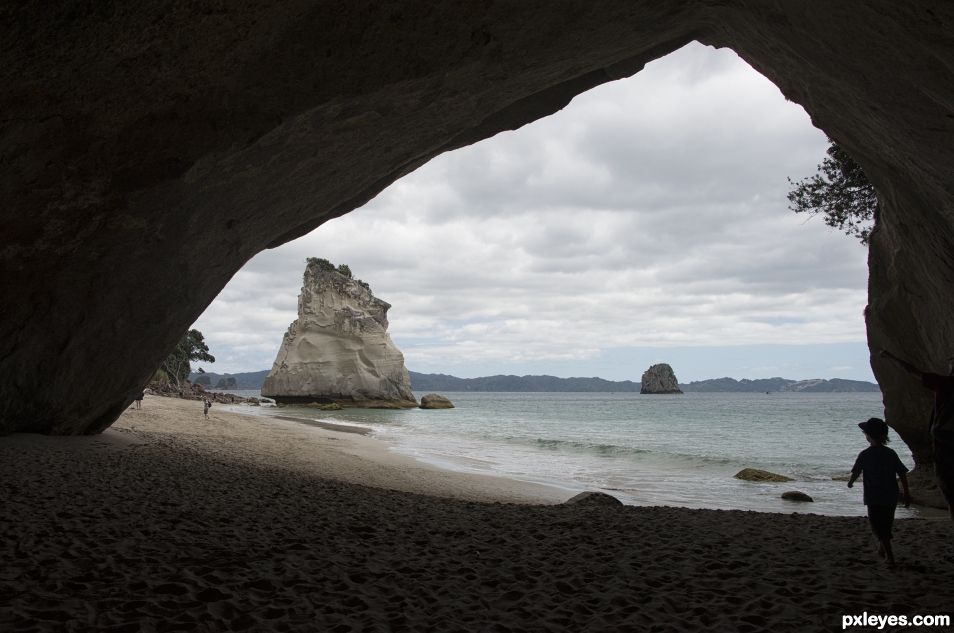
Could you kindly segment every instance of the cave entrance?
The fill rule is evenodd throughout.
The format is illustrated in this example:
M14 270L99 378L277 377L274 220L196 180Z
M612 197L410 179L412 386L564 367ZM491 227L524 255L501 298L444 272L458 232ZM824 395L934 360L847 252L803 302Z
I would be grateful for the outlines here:
M577 97L565 110L521 128L439 157L387 189L369 204L277 249L260 254L241 271L197 323L230 373L270 368L285 328L294 318L304 259L317 256L346 264L392 305L391 334L413 372L453 374L468 378L498 374L576 376L636 381L651 363L669 362L683 383L723 377L871 380L862 309L866 302L866 250L852 238L788 211L786 177L797 179L813 174L827 147L825 135L813 127L806 113L731 51L693 43L650 64L634 77L600 86ZM817 417L846 415L846 436L834 444L844 449L844 471L860 444L850 416L881 415L879 396L855 396L856 407L829 406ZM778 462L799 439L781 436L764 440ZM277 288L263 305L260 287ZM804 465L812 476L822 477L823 467ZM722 410L719 421L731 425L731 415ZM743 435L729 433L739 445L748 443Z

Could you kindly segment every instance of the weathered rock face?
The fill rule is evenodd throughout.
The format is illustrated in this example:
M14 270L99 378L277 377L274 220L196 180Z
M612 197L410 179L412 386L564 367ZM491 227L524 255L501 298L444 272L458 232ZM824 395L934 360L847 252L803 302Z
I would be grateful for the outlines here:
M420 408L425 409L448 409L455 408L453 404L447 397L437 394L430 393L421 397Z
M682 390L679 387L678 382L670 365L662 363L651 366L642 374L640 394L683 394Z
M389 304L373 296L367 284L332 270L326 270L316 262L310 262L305 270L303 285L298 303L298 317L290 326L284 337L273 367L262 386L262 395L283 403L332 403L371 406L390 403L416 408L417 403L411 391L410 381L401 352L396 348L387 333Z
M626 76L692 40L733 49L774 83L863 166L883 202L879 227L872 236L867 324L871 348L890 348L921 367L939 370L954 347L954 176L954 5L946 1L834 3L654 0L594 0L586 3L518 2L310 2L258 3L236 0L216 3L21 3L0 9L0 192L0 432L92 433L107 427L132 399L177 340L243 264L260 250L282 244L364 203L396 179L444 152L522 125L562 108L574 96L598 84ZM875 358L872 365L885 394L886 418L910 447L922 472L933 466L925 424L931 395L894 366Z

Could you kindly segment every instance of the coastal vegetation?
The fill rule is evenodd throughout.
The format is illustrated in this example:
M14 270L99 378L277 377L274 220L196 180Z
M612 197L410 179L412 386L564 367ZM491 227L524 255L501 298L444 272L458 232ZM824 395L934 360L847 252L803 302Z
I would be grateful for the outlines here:
M308 257L306 260L307 266L310 268L316 269L321 272L337 272L349 278L353 277L349 266L342 264L337 267L327 259L314 257Z
M191 361L201 361L215 363L215 358L209 352L209 346L205 343L203 334L199 330L191 329L183 335L175 348L163 362L153 378L155 382L168 382L173 384L177 387L181 387L183 382L191 375Z
M829 138L829 147L826 152L827 156L818 167L815 175L793 183L790 177L788 181L794 188L786 195L791 204L789 208L796 213L807 213L811 216L821 215L828 226L842 230L848 235L858 238L863 245L867 245L878 216L879 202L874 188L863 170L844 149Z
M307 268L315 270L319 272L336 272L349 279L352 279L370 292L370 285L362 280L353 277L353 273L348 265L342 264L336 266L330 261L324 258L308 257L306 260Z
M201 385L207 389L234 390L246 387L240 387L235 376L227 374L218 378L213 387L212 379L213 375L207 374L200 368L198 373L190 375L190 382ZM260 388L261 379L258 384L253 389Z
M243 372L232 374L227 373L223 374L219 374L212 372L194 373L190 375L190 380L209 388L223 381L234 381L234 385L229 389L250 390L260 389L270 370L263 370L255 372Z

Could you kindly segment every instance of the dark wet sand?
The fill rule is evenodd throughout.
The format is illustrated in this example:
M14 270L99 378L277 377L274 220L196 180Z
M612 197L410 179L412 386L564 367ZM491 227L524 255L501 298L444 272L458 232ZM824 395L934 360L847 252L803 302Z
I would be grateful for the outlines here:
M893 572L877 561L864 519L664 508L588 508L530 503L553 503L561 492L498 478L446 473L389 453L371 438L215 411L207 422L194 402L147 397L142 411L128 411L108 433L92 438L0 437L0 631L295 631L344 633L362 631L841 631L841 615L861 612L906 615L950 612L954 606L954 528L945 520L900 520L895 541L899 565ZM496 498L524 504L486 502Z

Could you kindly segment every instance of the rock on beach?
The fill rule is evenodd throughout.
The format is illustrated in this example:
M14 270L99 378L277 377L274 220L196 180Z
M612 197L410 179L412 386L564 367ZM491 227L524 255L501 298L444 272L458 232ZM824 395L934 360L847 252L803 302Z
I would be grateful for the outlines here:
M782 475L759 469L749 468L745 468L734 475L734 477L741 480L759 482L784 482L793 481L792 478Z
M423 409L446 409L455 408L452 402L447 398L441 395L432 393L423 396L421 399L420 408Z
M782 499L797 502L813 502L814 500L811 496L806 493L799 491L785 491L781 496Z
M606 493L594 491L585 491L576 495L565 501L563 505L592 506L612 507L625 505L620 500L613 496Z

